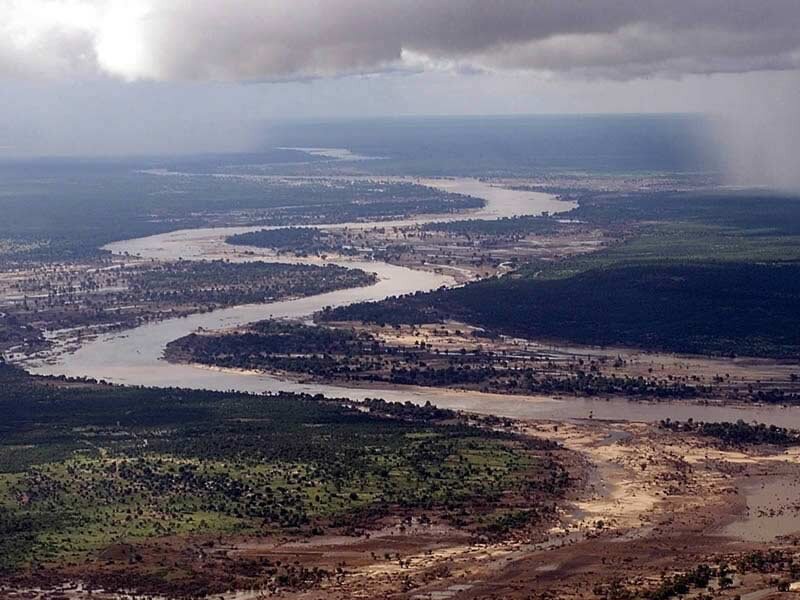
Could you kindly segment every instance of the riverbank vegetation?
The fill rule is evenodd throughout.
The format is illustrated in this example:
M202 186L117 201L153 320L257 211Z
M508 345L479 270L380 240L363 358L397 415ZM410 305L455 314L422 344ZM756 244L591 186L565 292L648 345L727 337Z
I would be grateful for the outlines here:
M800 312L800 264L733 264L635 266L587 270L567 278L507 277L479 282L460 288L338 308L321 315L326 320L397 324L442 322L447 319L456 319L507 334L536 339L561 339L583 344L603 346L616 345L689 353L735 356L792 357L800 355L800 322L795 318Z
M268 229L230 236L225 240L245 254L253 254L251 247L267 248L279 254L289 254L300 257L314 256L326 258L332 255L356 256L365 260L376 260L415 269L430 270L453 276L459 282L489 277L510 271L528 263L547 262L598 250L613 240L597 227L575 222L564 222L548 217L518 217L495 220L460 220L419 225L408 225L330 228L292 227L280 229Z
M251 246L273 249L279 251L290 251L301 254L315 253L321 248L330 249L331 244L328 243L328 238L334 236L329 232L325 232L316 228L302 227L290 227L268 230L262 230L230 236L226 239L226 243L234 245Z
M389 384L446 387L512 394L563 394L583 396L622 396L653 399L686 399L711 397L713 388L700 382L656 373L644 377L621 372L624 360L597 360L575 357L571 360L558 360L540 351L508 350L493 351L484 348L482 342L490 347L491 341L475 337L466 346L441 345L416 338L413 344L390 343L369 332L342 327L313 326L287 321L270 320L254 324L242 331L213 334L192 334L169 343L165 354L168 359L178 362L190 362L229 368L289 373L351 384L380 382Z
M736 422L706 422L689 420L684 422L678 421L664 420L658 425L663 429L678 432L687 432L715 439L724 446L761 445L790 446L800 445L800 432L782 427L760 423L752 424L740 420Z
M567 341L593 345L620 345L687 353L773 357L797 357L800 353L800 325L794 316L800 311L800 199L764 194L681 194L664 192L651 194L588 194L570 215L607 230L622 241L599 251L555 261L531 261L507 276L472 283L464 287L339 308L321 316L325 320L396 324L436 323L452 318L510 335Z
M222 261L186 261L164 262L114 259L86 264L57 264L10 271L0 275L0 291L6 300L0 304L4 317L0 326L0 350L14 348L24 352L36 351L46 346L41 331L88 328L125 329L147 322L236 305L267 302L372 284L376 281L375 274L337 266L296 265L260 262L234 263Z
M493 537L503 516L524 508L529 514L522 527L538 527L549 522L570 481L556 445L470 425L452 412L373 401L363 410L343 401L289 394L265 396L170 389L125 388L82 381L33 378L12 367L0 364L0 537L0 580L19 585L81 579L93 586L177 595L204 594L242 588L303 588L335 576L337 569L327 571L266 557L253 559L230 550L253 537L353 534L384 526L387 519L414 519L427 527L446 526L476 537Z

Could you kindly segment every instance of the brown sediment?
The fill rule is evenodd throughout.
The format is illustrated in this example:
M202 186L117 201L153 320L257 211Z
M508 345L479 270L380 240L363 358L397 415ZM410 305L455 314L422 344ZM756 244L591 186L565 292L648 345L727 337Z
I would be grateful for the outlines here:
M702 563L713 565L770 548L794 553L790 539L755 542L724 535L727 525L748 515L742 484L767 478L800 477L800 452L770 447L724 447L707 439L637 423L594 421L563 423L548 421L517 421L505 426L523 435L559 442L563 448L558 454L579 484L560 504L559 517L542 528L514 532L497 542L478 538L435 518L430 524L410 514L390 514L368 522L356 532L338 531L311 537L293 536L161 539L134 545L113 546L92 563L63 569L59 574L105 586L133 582L134 562L146 571L165 564L169 568L198 569L194 591L204 589L220 593L247 580L247 573L268 563L310 577L305 583L271 590L282 598L343 600L347 598L469 599L488 598L596 598L612 583L639 594L657 585L663 575L687 571ZM738 572L729 596L770 589L775 579L789 576L779 570L770 573ZM168 595L190 592L189 587L163 590Z
M343 599L363 593L375 598L601 598L601 587L620 580L629 589L642 593L656 585L662 575L689 570L702 563L712 564L771 547L786 548L784 543L760 544L722 536L723 527L746 513L745 499L737 486L755 473L784 473L787 468L797 473L796 453L786 454L779 450L720 450L697 438L671 435L646 425L625 423L574 423L522 423L524 433L556 440L585 458L594 476L588 477L582 494L565 507L562 519L546 541L516 540L493 544L458 544L406 559L405 568L393 563L377 563L353 569L333 587L326 589L326 597ZM774 587L773 577L758 573L738 573L731 596ZM300 598L314 598L313 592L294 596Z

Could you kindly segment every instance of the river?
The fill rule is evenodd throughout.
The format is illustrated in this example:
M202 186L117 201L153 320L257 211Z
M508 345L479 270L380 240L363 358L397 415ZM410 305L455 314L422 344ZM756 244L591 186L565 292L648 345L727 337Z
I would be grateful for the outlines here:
M257 393L282 391L324 394L331 397L346 397L356 400L379 397L394 401L429 402L442 407L515 418L527 417L558 420L587 418L641 421L657 421L665 418L725 421L741 419L800 428L800 410L775 407L735 407L668 402L652 403L616 399L604 400L516 396L424 388L352 388L336 385L297 382L268 375L216 370L168 363L161 358L167 343L197 330L229 328L272 317L305 318L327 306L335 307L362 301L379 300L388 296L434 289L455 283L451 276L392 265L382 262L334 258L324 262L375 272L379 280L375 285L332 292L298 299L262 304L238 306L145 325L124 332L102 335L82 345L77 351L25 364L30 371L37 374L91 377L121 384L253 392ZM483 209L460 214L424 217L411 221L375 223L349 223L324 226L358 228L426 221L448 221L475 218L497 218L569 211L575 205L544 193L506 189L475 179L421 180L430 187L479 197L487 202ZM265 252L255 249L250 255L223 243L230 234L259 230L262 226L183 230L111 244L106 247L115 253L162 259L226 258L240 261L265 259ZM288 262L322 262L311 260L269 255L268 260Z

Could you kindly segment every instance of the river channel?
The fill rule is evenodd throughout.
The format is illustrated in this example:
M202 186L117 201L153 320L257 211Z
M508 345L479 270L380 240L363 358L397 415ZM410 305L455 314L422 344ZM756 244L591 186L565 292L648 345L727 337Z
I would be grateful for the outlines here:
M768 406L737 407L665 402L654 403L613 400L514 396L425 388L354 388L318 383L301 383L269 375L217 370L169 363L162 358L167 343L200 329L212 330L239 326L267 318L305 318L327 306L335 307L361 301L378 300L394 295L434 289L455 284L454 278L444 274L407 268L376 261L361 261L338 257L323 261L376 273L379 280L372 286L342 290L293 300L233 307L144 325L124 332L103 335L85 343L76 351L25 364L30 371L38 374L92 377L120 384L252 392L257 393L282 391L309 393L356 400L379 397L394 401L429 402L442 407L515 418L568 419L586 418L640 421L657 421L665 418L726 421L741 419L800 429L800 410ZM225 257L231 260L268 260L286 262L321 262L266 254L256 248L249 254L224 244L225 237L232 234L256 230L264 227L221 228L182 230L160 235L118 242L106 247L113 252L150 258L194 260ZM426 186L482 198L487 202L483 209L465 213L424 217L413 221L446 221L480 218L488 219L569 211L575 205L545 193L507 189L474 179L421 180ZM382 223L349 223L323 226L358 228L405 224L412 221L390 221Z

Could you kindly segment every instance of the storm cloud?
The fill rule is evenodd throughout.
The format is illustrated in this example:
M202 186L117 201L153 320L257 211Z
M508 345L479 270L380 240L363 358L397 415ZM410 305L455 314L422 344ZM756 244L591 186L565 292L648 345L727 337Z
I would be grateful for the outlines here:
M13 78L106 76L126 80L186 81L261 81L302 79L400 70L507 71L543 71L585 78L627 79L645 77L799 69L800 61L800 2L793 0L511 0L0 0L0 75Z

